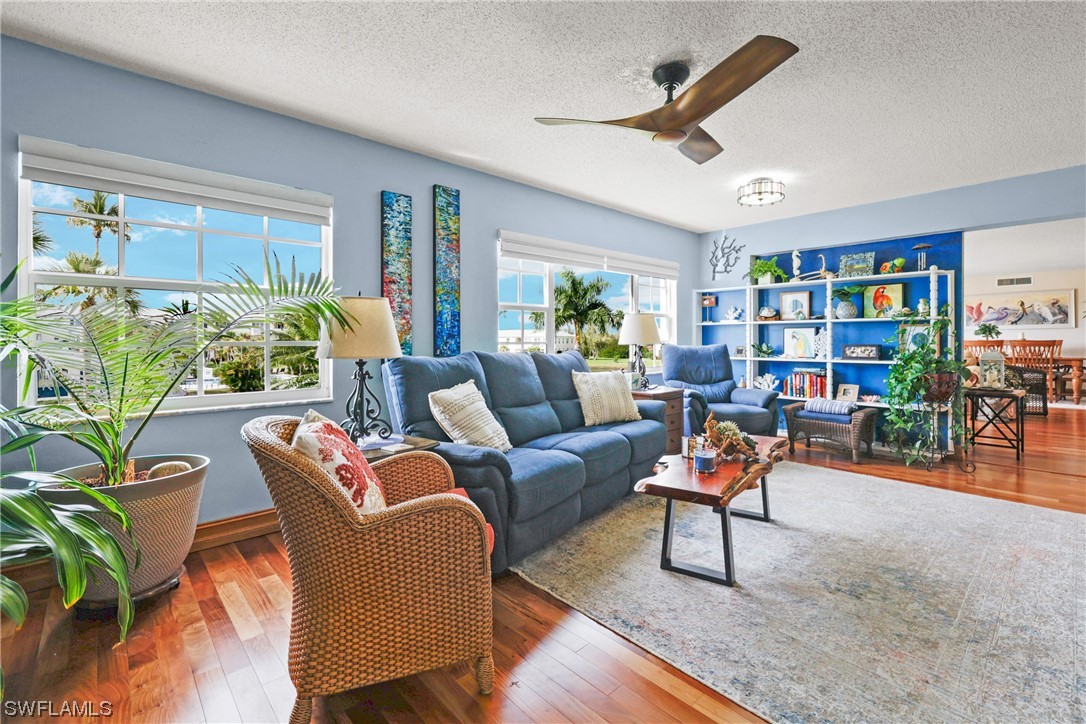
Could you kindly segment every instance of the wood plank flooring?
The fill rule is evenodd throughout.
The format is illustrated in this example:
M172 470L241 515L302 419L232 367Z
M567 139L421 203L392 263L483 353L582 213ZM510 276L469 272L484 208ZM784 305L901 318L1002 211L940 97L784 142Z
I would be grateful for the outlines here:
M7 701L50 700L56 710L71 701L111 701L116 722L257 722L286 721L295 696L286 668L291 593L289 568L279 533L192 553L179 590L141 606L127 643L118 645L114 623L77 620L63 607L55 588L32 593L31 615L17 633L6 621L0 633L0 653L7 678ZM362 689L317 702L316 721L468 721L539 722L590 721L759 721L758 717L510 573L494 581L496 686L491 697L478 696L471 668L464 664ZM794 460L970 493L1084 513L1086 509L1086 411L1054 410L1048 419L1028 418L1026 457L1015 464L1013 452L981 447L976 454L978 472L968 476L949 463L930 472L888 460L865 460L857 469L844 454L817 448L798 448Z

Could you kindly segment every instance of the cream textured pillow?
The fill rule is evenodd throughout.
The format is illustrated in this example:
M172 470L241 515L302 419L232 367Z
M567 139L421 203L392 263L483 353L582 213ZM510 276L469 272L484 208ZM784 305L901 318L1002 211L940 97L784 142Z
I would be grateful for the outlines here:
M572 371L573 381L582 407L586 427L611 422L632 421L642 419L634 401L627 381L624 375L618 371L591 373Z
M486 406L484 398L472 379L453 387L433 392L428 395L429 406L435 419L448 436L456 443L494 448L502 452L510 450L512 446L505 430Z

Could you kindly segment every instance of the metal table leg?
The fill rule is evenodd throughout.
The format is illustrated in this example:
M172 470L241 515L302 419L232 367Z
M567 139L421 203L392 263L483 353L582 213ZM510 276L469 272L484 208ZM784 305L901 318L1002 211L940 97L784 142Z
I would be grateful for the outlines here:
M731 541L730 518L725 507L721 516L722 520L722 532L725 560L725 571L722 576L720 571L694 564L672 560L672 543L674 534L675 512L675 499L666 498L665 517L661 558L661 569L690 576L711 582L729 586L733 586L735 582L733 556Z

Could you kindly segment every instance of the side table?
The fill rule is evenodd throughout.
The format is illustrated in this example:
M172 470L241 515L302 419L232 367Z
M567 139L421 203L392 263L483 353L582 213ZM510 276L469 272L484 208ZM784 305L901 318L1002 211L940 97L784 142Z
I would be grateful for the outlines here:
M1024 426L1026 403L1026 391L1019 389L1000 389L968 388L963 391L967 407L966 416L968 428L966 434L970 444L1009 448L1015 450L1016 460L1020 460L1024 450Z
M379 448L377 449L363 451L364 456L368 462L372 463L401 453L432 449L438 445L438 441L430 439L405 435L403 443L401 443L410 447L394 452L390 452Z
M665 418L665 424L667 432L667 446L664 454L675 455L681 453L681 442L683 426L683 389L661 386L657 386L652 388L632 390L632 395L635 400L658 400L666 403Z

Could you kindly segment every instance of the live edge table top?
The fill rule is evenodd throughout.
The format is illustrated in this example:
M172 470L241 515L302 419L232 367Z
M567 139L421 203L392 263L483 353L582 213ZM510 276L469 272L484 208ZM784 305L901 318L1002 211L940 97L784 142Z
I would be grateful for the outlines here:
M692 460L676 455L665 456L660 460L668 466L651 477L639 481L634 488L637 492L698 504L723 507L729 505L732 499L744 491L758 486L758 480L772 471L773 464L783 459L783 451L788 441L783 438L760 436L752 436L757 443L758 458L746 461L726 461L718 465L714 473L694 473Z

